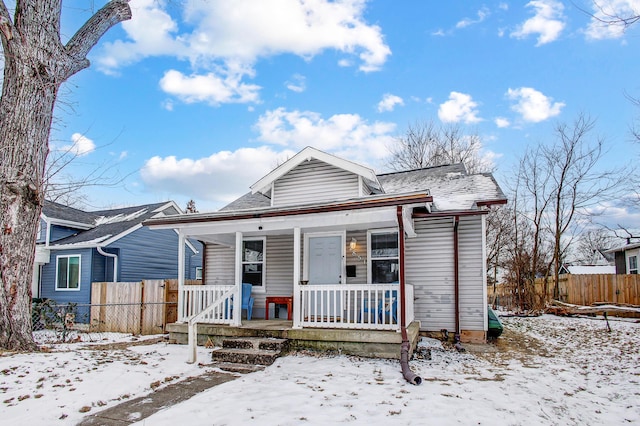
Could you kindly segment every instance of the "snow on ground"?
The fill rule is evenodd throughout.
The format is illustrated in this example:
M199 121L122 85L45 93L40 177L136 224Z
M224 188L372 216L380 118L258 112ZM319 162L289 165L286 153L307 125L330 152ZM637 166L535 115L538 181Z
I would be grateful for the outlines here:
M301 353L284 357L263 371L242 376L236 380L219 385L184 402L164 409L137 424L144 425L231 425L253 423L281 425L350 423L355 424L399 424L584 425L640 423L640 324L636 321L611 321L612 332L608 332L603 319L581 318L563 318L545 315L537 318L502 318L507 330L496 344L467 346L467 352L459 353L431 339L422 342L430 347L430 359L415 359L409 364L424 380L421 386L410 385L403 379L397 360L375 360L344 356L325 356ZM110 349L78 343L64 346L51 345L51 352L28 354L6 354L0 357L0 414L3 424L58 425L76 424L83 416L148 393L154 388L211 370L207 348L198 348L199 365L185 363L187 347L162 343L122 348L119 342Z

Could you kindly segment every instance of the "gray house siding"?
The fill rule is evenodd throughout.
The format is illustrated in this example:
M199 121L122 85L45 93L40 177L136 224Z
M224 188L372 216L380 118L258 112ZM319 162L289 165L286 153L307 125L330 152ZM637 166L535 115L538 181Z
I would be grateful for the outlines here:
M346 235L346 252L347 256L346 261L347 266L356 266L356 277L346 277L346 284L365 284L368 282L367 273L367 261L368 257L367 240L367 230L361 230L359 231L349 231ZM351 238L357 239L355 254L354 254L350 247Z
M460 326L462 330L475 330L480 331L485 330L486 302L485 290L486 286L486 273L483 252L484 233L482 215L461 217L458 230L459 262L460 312Z
M274 206L293 205L315 202L329 201L353 198L359 196L359 180L357 175L314 159L297 166L284 176L274 182L274 188L272 202Z
M206 253L205 280L205 285L233 285L235 281L235 272L234 268L235 260L235 252L233 247L225 246L217 244L205 244Z
M449 217L428 219L415 219L415 228L418 236L414 238L406 238L405 243L405 276L407 283L414 285L414 294L415 300L414 310L416 319L421 321L421 330L435 331L446 329L451 331L455 329L454 267L453 254L454 250L453 229L453 218Z

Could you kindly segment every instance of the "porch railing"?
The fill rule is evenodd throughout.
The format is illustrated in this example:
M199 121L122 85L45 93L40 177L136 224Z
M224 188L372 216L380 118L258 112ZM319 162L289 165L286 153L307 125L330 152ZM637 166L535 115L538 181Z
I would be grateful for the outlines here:
M400 290L398 284L334 284L329 285L300 285L300 293L293 303L300 303L300 313L299 324L303 327L388 330L400 331ZM235 292L235 285L186 285L184 289L182 304L178 321L223 324L232 324L232 297ZM414 296L413 285L405 284L406 301L405 305L406 325L414 320L413 300Z
M192 318L207 310L205 315L199 317L199 321L204 323L225 324L232 324L232 298L235 289L235 285L184 285L182 304L179 310L179 315L178 322L187 322Z
M340 328L355 329L400 330L400 290L398 284L349 284L345 285L308 285L300 286L300 323L302 327ZM406 285L406 324L414 320L413 307L413 285Z

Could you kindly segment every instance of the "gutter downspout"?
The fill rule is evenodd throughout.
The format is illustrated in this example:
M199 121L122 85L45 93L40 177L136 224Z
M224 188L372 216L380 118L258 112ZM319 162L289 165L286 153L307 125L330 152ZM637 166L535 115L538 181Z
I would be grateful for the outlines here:
M401 337L402 337L400 363L404 378L410 383L416 385L420 385L423 379L415 374L410 368L408 364L410 345L408 338L406 327L406 309L405 305L406 301L405 280L405 269L404 230L402 206L397 206L397 216L399 231L399 266L400 272L399 276L400 296L400 315Z
M459 351L464 351L460 341L461 334L460 323L460 306L459 283L459 244L458 239L459 235L458 231L459 221L460 217L456 215L454 218L454 227L453 231L454 243L454 284L455 306L455 327L454 342L455 348Z
M104 256L113 258L114 259L113 276L113 282L116 283L117 281L118 261L118 255L116 254L109 253L105 252L101 246L98 246L97 249L98 253L99 253Z

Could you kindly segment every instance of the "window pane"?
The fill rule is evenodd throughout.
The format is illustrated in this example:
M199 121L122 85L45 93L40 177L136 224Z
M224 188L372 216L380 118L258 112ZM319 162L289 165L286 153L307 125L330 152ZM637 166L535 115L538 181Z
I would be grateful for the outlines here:
M247 241L243 242L244 249L243 252L243 262L263 262L263 243L262 239L257 241Z
M629 259L629 265L630 269L637 269L637 256L630 256Z
M251 263L243 265L243 270L242 283L249 283L255 286L262 286L262 275L263 265L259 263Z
M68 258L58 258L58 263L57 284L57 288L68 288L67 278L68 262Z
M372 283L392 283L400 281L398 275L399 268L397 259L392 259L388 260L372 260Z
M80 257L70 257L69 260L68 288L72 288L76 289L79 288Z
M395 231L391 233L383 233L371 234L371 258L388 257L398 257L399 252L398 247L398 235Z

